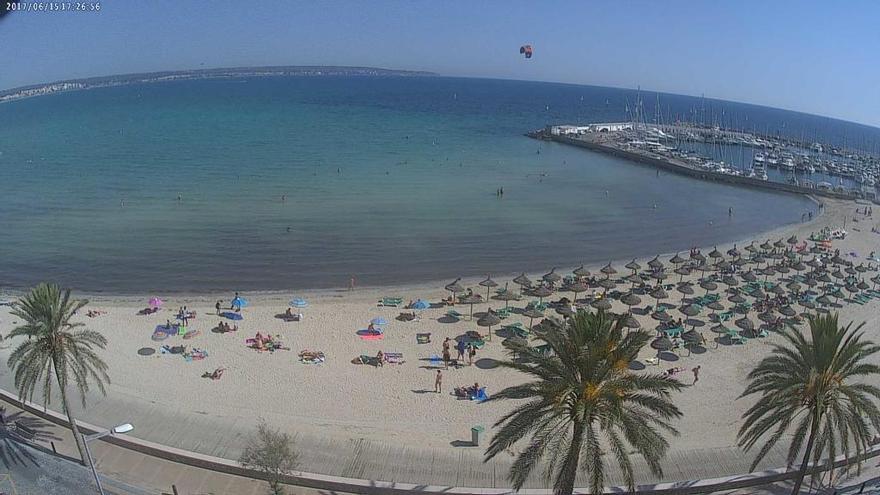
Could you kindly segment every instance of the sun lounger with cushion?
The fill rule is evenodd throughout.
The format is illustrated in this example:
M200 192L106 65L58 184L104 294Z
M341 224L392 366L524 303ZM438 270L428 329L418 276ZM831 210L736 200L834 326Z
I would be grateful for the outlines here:
M455 319L460 319L464 316L452 308L451 310L447 311L446 314L447 317Z
M391 352L386 352L384 355L386 363L393 364L402 364L406 361L404 361L403 353Z
M403 303L403 299L396 297L383 297L379 302L379 306L399 307Z
M417 333L416 335L416 339L418 344L426 344L431 342L431 338L430 340L431 334L429 333Z

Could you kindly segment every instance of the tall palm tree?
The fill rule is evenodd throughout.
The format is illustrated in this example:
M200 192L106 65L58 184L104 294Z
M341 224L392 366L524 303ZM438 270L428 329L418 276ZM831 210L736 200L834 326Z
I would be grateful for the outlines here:
M39 385L44 406L52 400L53 380L57 382L64 410L67 415L83 463L87 458L82 440L71 409L67 391L71 382L78 390L84 408L90 381L94 381L101 393L105 395L105 383L111 382L107 373L107 366L95 352L96 348L103 349L108 341L99 332L84 329L76 330L82 323L70 322L71 318L76 312L87 304L88 300L71 300L69 289L62 291L58 285L42 283L14 304L11 313L23 320L24 324L12 330L8 337L26 336L27 340L21 342L8 358L8 366L14 373L15 384L20 396L30 401Z
M739 445L747 451L767 437L751 466L752 471L791 426L794 430L787 453L787 462L791 466L802 451L803 456L792 493L798 494L810 460L816 462L824 457L832 459L840 453L863 454L871 437L871 428L880 429L880 411L875 401L880 398L880 388L866 382L870 380L876 382L880 367L865 361L880 350L880 346L863 339L862 324L852 328L852 323L839 328L837 314L809 317L810 340L790 326L780 332L784 339L783 344L774 344L770 355L764 358L748 375L749 383L741 397L759 395L757 403L743 414L744 423L738 434Z
M643 332L631 332L625 335L622 320L615 320L601 311L595 314L579 311L572 319L547 325L547 319L535 332L536 339L549 346L550 353L541 353L522 339L509 339L504 345L520 359L502 362L501 366L517 370L535 379L531 382L507 388L494 395L491 400L528 399L494 424L497 430L486 452L486 462L527 436L531 439L511 467L508 478L516 490L520 489L540 460L546 458L544 479L553 480L554 494L572 494L579 465L589 477L590 491L601 494L604 481L606 445L623 472L625 481L630 490L634 489L633 469L627 451L633 449L643 456L654 474L662 475L660 461L669 446L661 431L678 435L670 420L681 417L681 412L670 400L671 392L681 390L682 383L659 374L633 373L628 366L651 337Z

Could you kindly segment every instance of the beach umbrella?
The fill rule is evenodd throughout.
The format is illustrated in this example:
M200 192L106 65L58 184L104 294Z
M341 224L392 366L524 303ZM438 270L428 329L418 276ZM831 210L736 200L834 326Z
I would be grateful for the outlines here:
M678 252L674 257L669 260L671 264L678 265L687 261L687 260L680 256Z
M815 299L816 302L823 305L823 306L827 306L832 304L831 300L829 299L827 295L823 294Z
M702 343L702 337L699 332L692 328L690 331L684 332L681 336L682 340L689 345L694 345Z
M729 301L737 305L745 303L745 299L741 294L737 293L735 293L735 294L729 297L728 300Z
M722 260L716 264L716 269L717 269L721 271L726 271L731 269L732 265L729 261L725 260Z
M780 239L775 242L774 243L773 245L775 248L782 249L786 247L785 244L782 239Z
M290 301L290 305L297 308L303 308L308 307L308 303L305 299L301 298L295 298Z
M470 317L472 320L473 314L473 305L483 302L483 298L478 294L471 294L463 297L460 301L462 304L466 304L470 306Z
M730 332L730 328L726 326L723 324L719 323L711 327L710 330L711 332L719 334L724 335Z
M734 287L739 285L739 283L736 278L731 275L726 275L722 278L721 282L730 287Z
M847 284L845 287L846 290L852 293L860 292L857 286L851 284Z
M164 302L160 298L156 297L151 297L148 302L148 305L153 308L158 308L162 306Z
M668 295L665 290L661 287L657 287L657 288L651 291L649 295L656 300L657 307L659 305L659 300L668 298Z
M492 281L491 276L487 275L487 278L479 283L479 285L487 288L487 294L486 299L488 300L490 296L490 289L498 286L499 284L493 280Z
M529 287L532 285L532 281L523 273L521 275L513 279L514 283L520 286L520 295L524 287Z
M459 283L461 279L460 277L451 283L445 286L445 290L451 292L453 297L453 302L457 296L457 294L466 291Z
M565 317L570 317L574 315L575 311L569 306L560 306L555 309L556 312L561 315Z
M676 287L677 291L684 295L694 295L693 285L689 282L681 282Z
M575 302L577 299L579 294L587 291L589 288L583 281L578 281L566 287L567 290L575 293Z
M430 308L430 304L429 302L422 299L419 299L413 303L411 307L414 309L422 310Z
M836 278L845 278L845 275L839 269L835 271L832 274L830 274Z
M674 272L675 273L680 275L680 282L682 281L684 276L688 276L691 274L691 270L684 266L682 266L675 269Z
M869 269L862 264L859 264L859 265L855 267L855 270L860 273L866 273L868 270Z
M718 252L717 246L709 253L709 257L713 259L718 260L719 258L723 258L724 255L719 251Z
M831 259L831 263L837 265L845 264L847 262L837 254L835 254Z
M488 312L480 318L478 319L477 324L479 326L488 328L489 335L489 339L491 342L492 334L491 327L497 325L501 323L501 319L489 308Z
M858 273L856 269L850 266L849 266L844 269L844 270L847 274L851 275L855 275Z
M798 272L803 271L807 269L807 267L803 262L799 261L798 261L793 264L792 263L792 268Z
M701 308L693 304L688 305L678 309L683 314L689 317L692 317L697 315L701 312Z
M370 323L376 326L382 326L387 324L388 323L386 319L382 317L376 317L371 320Z
M735 244L732 248L727 251L728 255L735 258L740 256L741 254L739 250L737 248Z
M532 296L539 297L539 303L541 303L544 297L547 297L553 294L553 291L549 287L542 285L536 289L531 292Z
M776 271L773 267L768 266L759 272L765 276L765 281L767 280L769 276L775 275Z
M750 263L749 262L748 260L744 258L737 258L733 263L734 265L738 267L742 267Z
M814 287L819 284L818 283L817 279L812 277L808 277L804 279L803 283L809 287Z
M606 311L611 309L612 305L610 301L606 298L602 298L592 302L590 305L597 310L601 310Z
M868 290L870 287L867 283L862 280L863 281L859 281L857 285L857 288L863 291Z
M812 301L808 300L802 300L798 303L802 306L808 309L814 309L816 308L816 304Z
M658 282L667 278L668 274L663 270L659 270L651 272L650 277L657 280Z
M696 267L696 269L702 271L705 275L705 272L712 271L716 268L705 263L702 263Z
M752 254L756 254L759 250L755 246L754 240L753 242L744 248L747 251Z
M879 284L880 284L880 275L876 275L878 276L873 277L870 279L872 283L873 283L875 287Z
M789 305L787 305L779 309L780 314L787 317L793 317L797 314L795 310Z
M800 291L802 287L801 286L798 282L790 282L786 287L791 291L795 293L796 294Z
M785 290L780 284L776 284L769 290L772 292L777 295L785 295Z
M636 329L641 328L641 324L634 317L631 313L627 313L623 318L623 324L626 328L631 329Z
M786 274L790 273L790 268L784 265L779 264L775 268L776 272L780 273L781 274Z
M625 265L626 268L633 271L633 275L634 274L639 270L641 269L641 264L637 263L635 259L634 258L631 262Z
M771 250L773 249L773 245L768 240L763 243L760 246L761 249L766 252Z
M753 298L757 300L761 300L766 298L766 293L765 295L764 291L759 288L755 290L750 294Z
M617 273L617 271L611 265L610 261L608 264L603 267L600 271L608 277L611 277L609 276Z
M548 283L552 284L557 282L563 278L554 271L558 268L554 267L547 274L543 275L542 280Z
M713 313L716 311L720 311L724 309L723 305L720 302L716 301L712 301L705 306L711 309Z
M620 298L620 301L629 306L633 306L637 305L641 303L641 299L637 296L631 292L629 292Z
M706 290L706 295L710 291L714 291L718 289L718 284L710 280L705 280L699 283L700 287Z
M828 274L829 273L823 273L816 279L820 282L828 284L828 283L832 283L832 280Z
M736 326L745 331L754 332L754 325L752 321L747 317L743 317L735 321Z
M744 272L741 276L741 277L744 281L752 283L757 281L757 277L754 273L754 272L750 270L746 272Z
M609 289L611 289L615 288L617 284L612 280L610 278L606 278L599 281L597 284L604 289L605 289L606 294Z
M535 318L540 318L544 317L544 313L535 308L529 308L521 314L526 317L530 318L529 325L530 332L532 328L532 323Z
M822 263L818 260L814 258L806 262L806 266L807 265L815 269L821 267Z
M631 283L633 288L634 288L637 283L641 283L642 281L641 277L637 274L633 273L624 278L624 280Z
M232 305L241 308L247 306L248 302L243 298L239 296L235 297L231 302Z
M651 315L653 319L663 322L667 322L671 320L671 316L666 312L665 311L661 312L656 311Z
M590 271L586 269L582 264L580 267L576 268L573 272L573 274L577 277L589 277L590 275Z
M658 255L647 263L648 267L653 270L661 270L664 268L664 264L659 260L659 255Z
M798 243L798 240L796 236L794 235L793 235L787 239L787 243L791 245L794 245Z
M505 301L505 308L509 307L509 301L515 300L519 300L520 296L516 293L510 290L506 288L494 297L499 300Z
M775 321L776 320L776 316L771 312L773 311L766 311L759 314L758 318L766 323L771 323Z
M692 255L691 254L691 258L701 264L705 263L706 261L706 257L700 253L698 252Z
M655 339L650 344L652 348L656 350L661 352L671 350L673 346L672 342L666 337L662 336Z

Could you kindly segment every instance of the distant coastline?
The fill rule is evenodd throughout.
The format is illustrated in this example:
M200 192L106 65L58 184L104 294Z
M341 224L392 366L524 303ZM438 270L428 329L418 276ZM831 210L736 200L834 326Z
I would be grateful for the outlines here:
M0 91L0 103L64 92L137 84L187 80L219 79L241 77L267 77L290 76L318 77L337 76L380 77L384 76L407 77L437 76L432 72L363 67L333 66L262 66L257 67L219 68L124 74L75 79L71 79L18 87Z

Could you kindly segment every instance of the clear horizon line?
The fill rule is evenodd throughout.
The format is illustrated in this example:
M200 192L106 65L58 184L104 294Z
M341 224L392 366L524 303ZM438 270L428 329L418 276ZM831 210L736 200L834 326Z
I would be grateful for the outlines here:
M47 85L72 82L98 78L106 78L167 73L170 74L200 71L242 70L249 69L318 68L363 69L416 74L422 77L436 77L515 81L615 89L629 91L644 91L648 93L661 94L694 98L704 98L715 101L729 103L740 104L785 111L867 127L873 129L880 130L880 123L876 124L856 121L841 117L832 116L779 106L772 106L767 104L708 96L704 93L697 95L648 89L638 87L609 86L577 82L537 79L521 79L514 77L473 75L471 74L453 75L426 70L407 69L352 65L272 65L250 66L228 66L195 68L171 70L154 70L150 71L88 76L84 77L60 79L53 81L22 85L0 90L0 92L8 92Z

